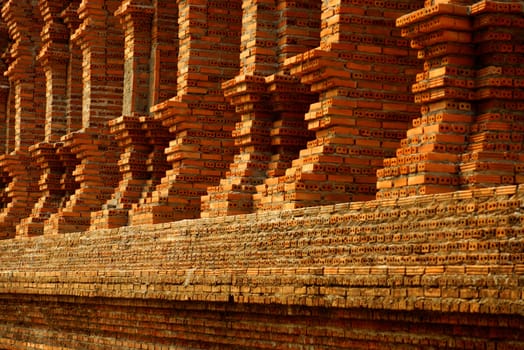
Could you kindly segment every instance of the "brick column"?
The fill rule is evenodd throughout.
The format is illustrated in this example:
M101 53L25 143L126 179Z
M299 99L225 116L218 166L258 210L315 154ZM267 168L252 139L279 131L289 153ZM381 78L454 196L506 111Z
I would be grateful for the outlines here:
M108 120L120 115L122 111L123 81L123 73L124 43L122 30L117 18L113 15L121 2L117 0L108 0L103 3L92 0L83 0L77 10L82 23L73 35L71 39L78 43L82 51L83 62L82 67L83 88L82 95L82 124L83 128L94 127L106 127Z
M172 167L152 194L147 202L134 206L131 217L131 224L164 222L200 216L200 197L205 194L208 186L216 185L225 174L226 169L233 158L231 134L237 116L226 102L220 87L223 80L231 78L238 70L238 49L240 45L240 34L241 1L215 1L207 3L195 0L178 1L179 9L179 47L177 96L154 106L152 110L157 120L170 130L172 140L165 152Z
M0 124L0 154L7 153L8 149L7 143L9 130L9 120L10 112L9 108L10 102L10 87L9 80L3 74L7 67L2 63L0 63Z
M147 140L140 124L140 115L146 114L149 110L149 94L152 24L154 9L150 1L138 0L124 0L114 14L119 18L124 34L124 82L122 116L110 121L111 133L123 150L118 163L122 179L109 200L102 206L102 210L91 213L91 229L119 227L128 224L127 210L131 208L131 204L137 202L141 194L141 187L148 178L145 162L150 151Z
M33 205L40 195L38 185L39 169L33 164L28 156L28 147L33 144L42 141L44 137L44 130L45 82L42 70L36 62L36 53L39 49L41 43L39 35L42 24L36 1L6 1L2 8L2 18L7 23L9 34L13 41L6 56L9 66L5 74L9 79L12 90L11 94L12 102L9 113L14 115L8 122L14 122L14 126L8 125L8 138L12 138L14 142L8 139L6 144L15 146L13 151L0 157L0 164L1 172L6 175L5 182L9 182L5 190L3 199L7 201L1 204L3 208L0 214L0 227L3 237L12 237L16 234L15 227L21 219L29 215Z
M118 155L120 151L109 133L102 128L97 129L85 129L81 131L65 135L62 139L65 148L75 155L79 162L72 173L76 185L72 185L76 190L59 209L56 213L51 215L45 223L44 234L50 234L85 231L91 226L91 212L99 210L104 203L109 199L120 178L117 165ZM65 184L68 177L63 179Z
M37 58L39 62L42 66L46 77L46 107L45 138L46 141L53 141L57 140L66 133L67 122L66 119L67 95L66 90L67 70L67 66L69 59L69 31L66 26L62 23L60 15L64 5L64 1L58 0L39 0L39 7L44 23L41 33L42 46Z
M240 121L236 123L233 135L235 142L235 146L239 147L239 154L234 156L234 161L230 166L225 178L220 180L220 185L209 187L207 196L202 197L202 217L212 217L253 212L252 197L256 190L255 186L261 183L266 177L267 165L271 156L270 138L269 134L273 117L264 76L275 73L278 68L277 33L275 25L278 21L277 5L275 0L254 1L244 0L242 6L242 28L240 62L240 74L223 84L224 95L240 115Z
M26 0L16 1L12 0L4 3L2 10L2 16L8 27L13 43L10 47L10 63L6 74L12 83L14 104L14 129L15 151L24 149L37 142L43 140L45 123L41 119L45 112L45 80L41 67L35 63L36 55L41 45L40 32L42 25L41 17L35 1Z
M63 175L65 169L59 157L56 152L58 147L60 147L60 143L41 142L30 147L30 152L31 162L41 169L41 174L38 180L38 187L41 195L32 208L30 216L22 219L16 229L17 236L34 236L43 234L45 221L50 215L58 210L62 198L66 193L61 187L60 181Z
M235 129L232 134L235 140L235 146L240 147L240 154L234 155L234 161L230 166L225 178L221 179L219 185L207 188L208 195L202 197L202 217L212 217L248 213L253 212L253 195L256 190L255 186L261 183L266 177L267 167L271 157L270 132L273 116L264 76L249 74L251 75L241 75L223 84L224 93L241 117L241 121L237 123Z
M178 5L176 1L168 0L153 0L153 6L155 10L152 23L151 52L150 67L150 91L149 95L150 99L150 107L170 98L177 95L178 52L179 47L178 36Z
M415 117L417 108L410 102L412 98L406 85L414 78L417 64L416 52L410 49L408 41L401 38L399 30L395 28L395 18L422 5L422 2L395 1L384 3L370 2L359 4L335 1L327 1L322 4L322 26L320 47L287 59L283 66L311 87L311 91L319 94L319 102L311 104L305 118L308 123L308 129L315 132L315 139L310 141L283 176L276 179L268 179L264 185L258 186L259 210L277 210L353 201L368 200L375 197L376 187L376 171L382 164L383 158L393 154L411 119Z
M35 164L33 164L27 153L18 152L11 154L6 154L0 157L0 165L3 181L6 185L2 197L5 201L2 205L2 210L0 214L0 239L7 238L13 238L17 234L16 227L22 219L29 215L34 204L40 196L40 192L38 186L39 172Z
M120 151L109 131L108 121L120 115L122 110L124 39L118 20L113 14L121 3L117 0L102 3L90 0L83 0L78 7L79 18L82 22L71 38L82 50L82 129L66 134L61 140L66 148L80 161L72 173L76 182L74 194L64 200L58 211L49 218L44 229L44 234L61 233L75 231L83 231L89 228L91 212L99 210L111 196L118 184L120 178L117 162ZM70 175L63 179L71 179Z
M75 4L62 1L39 0L39 8L44 20L44 25L40 34L43 45L38 55L38 59L43 68L46 75L46 108L45 141L33 145L29 148L32 161L41 169L41 174L38 184L42 195L32 208L30 216L23 219L17 229L17 234L23 236L31 236L43 234L45 220L49 218L51 214L56 213L62 202L62 197L66 195L66 191L62 187L60 182L66 168L62 163L57 151L63 144L56 141L67 132L70 125L69 106L74 102L70 101L73 81L68 75L80 76L80 71L73 72L73 55L70 51L73 46L70 43L70 29L63 23L63 17L67 18L66 22L71 23L71 14L65 17L64 13L71 11ZM80 98L75 102L80 103Z
M66 113L67 121L66 132L72 132L81 129L82 125L82 49L72 40L68 41L69 51L68 49L69 56L67 64ZM69 39L75 33L82 21L79 19L77 11L81 1L79 0L72 0L68 6L61 12L61 16L65 24L69 30Z
M140 0L124 0L121 5L115 13L115 16L119 17L124 33L125 40L124 61L124 89L122 110L122 114L127 116L133 113L139 113L143 114L149 111L149 102L150 60L151 54L152 24L154 9L150 1Z
M472 5L470 13L473 24L473 42L475 46L477 65L475 85L475 96L476 102L475 117L468 140L467 150L461 157L460 167L462 188L471 188L488 187L520 183L524 183L524 21L523 3L481 1Z
M8 68L8 64L3 56L0 65L0 154L7 153L8 150L7 143L9 128L9 121L10 85L8 77L4 74ZM4 21L0 21L0 53L5 53L8 48L9 42L9 35L7 26Z
M102 210L91 213L91 225L90 229L98 229L118 227L127 225L128 221L127 211L131 208L131 204L137 202L140 197L142 185L148 177L146 166L147 155L149 152L148 141L143 130L142 130L139 116L123 116L110 121L111 133L123 151L118 162L119 167L119 171L122 177L117 188L109 200L102 206Z
M419 50L419 57L425 59L424 72L417 75L417 81L412 88L415 94L415 102L421 105L422 116L413 121L413 128L407 131L407 138L403 140L395 158L389 158L384 161L385 168L378 171L378 184L379 192L376 198L393 198L450 191L457 189L459 184L458 167L460 155L465 149L466 135L473 119L472 90L474 83L475 67L474 48L471 35L471 25L468 15L468 7L458 4L443 3L435 5L428 5L424 8L399 18L397 24L405 37L411 38L411 45Z
M128 213L134 203L145 202L144 194L150 193L160 181L168 167L163 151L168 146L169 138L169 133L160 123L151 117L141 116L123 116L110 121L111 133L115 138L122 150L118 163L120 173L122 177L115 191L107 202L102 206L102 210L91 213L91 229L98 229L119 227L129 224Z
M256 192L256 186L262 183L266 178L279 175L298 155L298 150L306 145L302 136L309 134L303 121L303 114L311 101L306 95L312 95L298 80L282 71L282 64L286 58L307 50L318 45L320 28L320 3L316 1L307 1L298 3L283 1L244 1L243 8L242 51L240 55L240 74L223 85L225 95L241 115L241 121L237 124L234 132L235 144L240 147L240 154L236 156L225 179L221 180L220 185L208 188L208 196L202 197L203 209L202 216L206 217L247 213L253 212L253 196Z
M15 114L14 84L9 80L9 91L8 93L6 110L5 139L4 146L5 144L5 152L3 153L8 153L12 152L15 148L14 129L15 122L14 121L16 112ZM7 50L2 57L6 61L5 57L9 56Z

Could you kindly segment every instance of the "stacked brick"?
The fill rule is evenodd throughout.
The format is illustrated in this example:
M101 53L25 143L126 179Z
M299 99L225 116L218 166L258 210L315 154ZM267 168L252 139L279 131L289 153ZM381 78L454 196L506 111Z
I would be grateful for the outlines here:
M178 63L177 96L152 107L153 115L170 131L172 140L166 149L167 161L172 165L154 192L132 210L132 224L163 222L198 217L200 213L201 196L206 194L207 187L218 184L219 180L224 177L227 167L233 158L234 150L231 134L237 117L232 107L227 104L220 87L222 81L231 78L237 71L239 58L238 54L241 11L241 1L214 1L204 2L195 0L179 1L179 58Z
M72 153L71 147L61 142L55 146L57 146L56 152L61 162L63 169L60 179L60 189L64 195L60 198L59 208L63 207L69 198L81 185L75 181L75 177L73 174L76 168L80 163L80 161L74 153Z
M40 195L38 186L39 170L30 161L28 154L19 151L14 154L5 154L0 157L0 166L2 170L3 178L3 182L6 186L3 191L1 198L3 200L2 205L2 210L0 213L0 239L9 238L13 238L16 234L16 226L22 218L26 217L30 214L32 206L38 199Z
M41 174L38 183L38 188L40 196L33 207L30 216L22 219L16 229L17 236L35 236L43 234L45 220L47 220L51 214L56 212L60 205L62 198L66 193L61 184L61 180L63 176L64 170L63 164L60 158L57 154L57 148L62 145L58 143L41 142L30 147L30 159L27 160L41 169Z
M413 128L409 130L394 158L385 159L384 164L385 168L376 172L379 178L377 185L379 191L378 198L393 198L450 191L457 189L460 182L457 165L461 155L465 150L466 137L474 117L472 104L475 73L474 68L475 60L468 6L449 3L433 4L402 17L397 20L404 36L412 39L411 45L419 50L419 56L425 60L423 73L417 74L417 81L413 86L416 102L422 105L421 110L422 116L413 121Z
M9 46L9 66L5 74L9 78L13 91L11 92L15 110L11 111L14 115L14 142L15 150L23 149L27 150L28 146L43 140L44 128L43 117L45 113L45 78L41 68L36 63L36 54L41 46L40 33L42 21L38 7L28 0L17 1L12 0L4 2L2 9L2 17L8 27L10 37L15 41Z
M122 111L123 81L123 51L124 40L122 30L117 18L113 15L121 2L116 0L108 0L103 2L91 0L86 0L81 2L77 11L82 22L71 38L81 48L83 60L82 67L82 124L83 128L94 127L107 127L107 121L120 115Z
M277 38L276 31L279 20L275 0L269 0L255 1L243 0L242 7L242 33L240 51L240 75L258 75L265 76L275 73L278 68L278 49L276 44Z
M119 171L122 177L115 191L109 200L102 206L102 210L91 213L91 225L90 229L101 229L125 226L128 222L127 212L131 208L131 204L137 200L141 193L141 187L142 179L146 178L144 150L147 150L148 146L140 125L139 116L123 116L109 121L110 131L121 149L122 153L118 162L119 167Z
M313 133L307 130L304 114L307 110L307 108L317 97L315 94L311 93L307 87L301 84L298 78L292 76L280 74L274 74L265 78L270 98L269 102L271 106L274 117L273 122L269 131L271 140L270 142L272 155L266 173L268 178L272 178L284 175L286 169L291 167L291 161L297 157L300 150L306 146L307 141L313 138Z
M151 105L156 104L159 100L176 95L176 82L178 47L177 36L172 34L178 32L178 5L163 1L124 1L115 14L120 17L124 29L125 39L124 90L123 116L110 121L111 132L115 137L123 151L118 164L122 179L110 199L103 207L101 211L92 214L91 229L116 227L127 225L129 221L128 213L133 204L144 205L151 202L151 195L165 173L169 169L164 152L170 137L168 130L162 126L160 121L146 115L138 116L148 112Z
M202 197L201 217L211 217L253 212L252 197L256 191L255 186L263 181L271 155L269 132L273 118L269 95L264 76L274 73L278 67L277 38L276 34L278 19L275 0L255 1L244 0L242 6L242 33L240 47L240 74L234 78L222 84L224 95L240 116L240 120L236 124L232 134L239 152L234 158L225 177L220 180L220 184L207 188L207 195Z
M475 46L476 61L477 65L475 87L475 119L471 127L467 148L460 161L461 183L463 187L490 187L524 182L524 168L522 164L524 157L524 24L524 4L520 2L497 2L484 0L472 5L470 13L472 17L474 35L472 39Z
M9 97L10 89L8 77L3 73L8 69L7 58L5 55L0 62L0 121L1 119L0 128L0 154L7 153L8 148L7 145L8 139L7 135L8 127L8 117L10 112L8 106L10 102ZM4 21L0 21L0 53L3 53L7 52L9 43L9 35L7 26Z
M44 134L45 79L42 71L36 63L36 56L41 44L39 31L42 24L39 8L29 1L7 1L3 3L1 12L8 29L9 34L13 41L8 47L9 52L5 56L8 67L4 75L8 77L12 90L10 94L11 101L8 105L6 134L11 140L6 142L5 150L12 153L0 156L0 166L6 185L2 197L2 210L0 214L0 225L3 237L14 237L16 230L16 224L23 218L29 215L33 205L39 197L38 187L39 169L29 161L28 147L32 144L43 140Z
M56 213L52 214L45 224L44 234L51 234L84 231L88 230L91 224L91 212L95 212L109 199L120 179L117 165L119 150L108 129L98 128L93 128L67 134L62 138L65 148L75 155L79 162L73 171L74 181L78 184L75 191L59 209Z
M128 221L127 213L131 206L140 196L140 186L146 176L145 161L147 157L148 143L141 129L139 114L145 114L149 109L149 94L151 43L151 34L154 9L150 1L129 0L123 2L116 11L114 15L120 18L124 36L124 74L122 116L109 121L110 131L123 151L118 162L119 170L123 177L115 191L107 203L102 206L102 210L91 213L91 229L117 227L127 225Z
M206 196L202 197L201 217L212 217L248 213L252 212L253 195L256 191L255 186L260 184L265 179L267 167L271 156L269 131L272 123L272 111L264 77L259 75L240 75L223 84L224 93L241 117L241 121L237 122L235 129L232 133L235 140L235 146L239 147L240 153L234 156L234 161L230 166L225 178L221 179L219 185L208 187Z
M151 116L147 117L143 116L139 119L143 133L143 134L147 141L148 145L148 151L145 162L145 168L141 168L147 172L147 176L143 182L140 197L137 202L140 206L151 202L151 197L156 187L165 175L166 171L170 169L170 165L167 161L164 151L169 146L170 136L171 136L168 130L164 127L160 121ZM124 174L124 180L126 177ZM135 201L133 198L133 204Z
M168 224L118 229L0 242L0 345L9 348L27 348L27 342L44 343L41 347L84 348L157 348L162 350L190 344L199 349L204 339L211 348L303 348L305 337L312 348L390 349L423 348L516 350L524 347L524 285L524 237L522 208L524 189L523 185L469 190L391 200L373 201L213 219L189 220Z
M257 187L256 207L260 210L275 210L371 199L375 197L376 187L376 171L382 164L382 159L394 153L417 109L410 101L412 97L406 85L414 78L417 63L414 51L409 49L407 40L400 38L399 30L395 29L395 18L421 5L417 3L399 1L384 3L369 1L341 2L329 1L323 3L321 41L320 47L292 57L285 61L285 67L304 84L310 85L311 91L320 95L319 102L312 104L305 116L309 130L314 131L316 138L310 141L282 176L267 180L265 184Z
M67 120L66 131L71 132L78 130L82 127L82 75L78 73L82 71L82 52L79 46L72 40L68 40L68 48L69 56L67 65L66 92L66 116ZM61 13L61 17L69 30L69 38L75 33L82 21L79 19L77 10L80 4L80 0L71 0L69 4Z
M321 1L309 0L299 2L282 0L276 0L276 9L279 17L276 30L277 40L277 44L276 48L278 56L277 61L281 69L286 59L302 53L314 47L318 46L320 38L321 20L320 16L321 8Z
M151 34L154 9L150 1L141 0L125 0L114 14L119 17L123 27L125 41L124 46L124 88L122 110L123 115L127 116L133 113L144 113L149 111L149 94L151 43L152 33Z
M14 85L7 76L7 70L13 61L10 50L12 44L9 40L9 35L7 32L7 41L6 46L3 47L4 50L1 56L1 61L6 65L1 67L3 68L2 76L6 79L3 81L7 81L8 93L5 109L6 110L5 117L5 122L2 127L3 149L3 153L9 153L15 149L15 140L13 136L14 135L15 115L16 113L15 108L14 89ZM2 17L1 23L4 27L8 27ZM7 28L5 28L6 32Z
M312 101L313 94L295 78L280 70L285 59L318 45L319 39L320 4L316 1L305 1L300 3L281 1L245 1L243 7L243 20L240 62L240 75L222 85L225 95L241 116L241 121L236 124L233 136L241 151L235 158L225 179L221 180L219 186L208 188L208 195L202 198L202 217L211 217L253 212L253 197L256 193L256 186L261 184L266 178L281 175L291 164L291 160L298 156L298 152L312 136L305 126L303 115Z
M60 1L41 0L38 6L44 22L40 35L43 44L37 57L39 63L43 68L46 78L45 131L45 141L33 145L29 148L31 155L31 163L41 170L41 174L38 183L41 196L32 208L30 216L23 219L17 229L18 235L27 236L34 236L43 233L44 221L53 213L57 211L61 197L64 193L60 188L60 180L63 169L59 157L56 153L56 148L59 144L49 143L60 139L67 131L67 120L66 116L67 108L67 66L70 58L69 49L69 30L62 22L61 13L67 3Z
M170 0L153 0L153 6L155 10L152 21L151 36L150 80L149 86L150 88L150 106L155 105L172 97L177 95L178 54L178 4Z
M72 156L77 157L76 168L66 167L71 173L65 174L61 180L64 187L69 187L66 195L61 201L58 211L52 214L45 224L44 234L69 232L89 229L91 222L91 212L97 212L111 196L120 179L117 162L120 151L109 132L108 121L121 114L122 105L123 59L123 34L117 18L113 16L120 2L116 1L106 1L102 4L94 1L82 1L77 11L82 22L70 38L82 51L82 127L79 131L70 132L61 138L64 149L56 151L66 160Z
M423 72L417 75L417 83L412 86L415 96L415 101L421 105L422 116L413 121L413 128L409 130L395 157L384 161L385 168L378 171L378 198L393 198L451 191L461 188L486 187L517 183L523 168L518 165L522 148L522 88L518 72L522 72L522 4L482 1L472 5L452 3L428 4L424 8L399 18L397 22L404 36L412 39L411 44L420 50L418 55L425 60Z
M110 130L122 151L118 164L122 178L111 197L103 206L101 211L91 213L91 230L111 228L125 226L129 223L128 213L134 203L139 203L144 193L150 193L158 183L168 168L163 151L168 144L169 134L167 130L161 126L159 122L150 117L141 116L123 116L109 121Z
M66 87L67 73L67 65L69 61L69 40L70 34L67 26L62 23L61 12L68 3L60 0L39 0L39 7L44 23L40 34L42 46L38 54L37 58L45 73L46 81L45 141L57 141L67 130L67 121L66 117L67 99Z
M15 152L4 160L4 216L10 231L20 214L12 202L25 203L27 216L18 229L24 235L37 235L47 223L62 232L89 227L93 229L194 218L296 208L381 198L393 198L524 182L523 151L523 13L521 2L467 1L352 1L202 0L121 0L15 1L3 1L2 15L12 41L3 57L11 95L6 103L3 147L6 153ZM30 182L34 183L32 195L20 195ZM29 169L26 175L17 172L22 165ZM75 213L89 208L93 215Z

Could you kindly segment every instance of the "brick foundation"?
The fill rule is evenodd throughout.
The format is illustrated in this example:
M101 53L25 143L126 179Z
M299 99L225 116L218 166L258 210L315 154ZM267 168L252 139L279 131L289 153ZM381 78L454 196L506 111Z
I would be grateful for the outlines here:
M23 341L67 348L79 348L70 341L75 338L87 347L139 348L143 346L178 346L182 348L205 348L212 346L259 348L309 345L334 349L342 343L352 348L383 347L443 348L477 349L496 345L504 350L524 348L522 328L524 290L521 285L524 267L521 207L524 193L522 188L509 186L395 200L372 201L269 213L183 221L168 224L148 225L0 242L0 253L3 270L0 274L1 315L0 344L19 349Z

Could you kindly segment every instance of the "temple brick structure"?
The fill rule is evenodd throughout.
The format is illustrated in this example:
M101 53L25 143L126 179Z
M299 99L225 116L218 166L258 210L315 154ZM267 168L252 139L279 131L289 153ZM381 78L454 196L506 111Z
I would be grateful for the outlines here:
M0 293L0 349L383 349L524 349L524 1L463 0L66 0L0 0Z
M523 120L522 79L522 9L520 3L497 3L481 2L468 6L464 4L446 3L431 5L398 19L397 23L405 37L411 38L411 45L419 49L419 57L424 59L424 72L417 75L417 83L413 85L415 101L421 105L422 116L414 121L395 157L384 161L385 168L379 171L378 198L394 198L450 191L467 188L488 187L519 183L522 178L522 168L519 164L522 157L522 138L520 134Z
M40 30L42 26L42 17L38 7L30 1L26 1L4 1L2 8L2 17L7 26L9 35L13 39L6 48L4 55L7 66L4 75L8 77L10 84L10 98L7 102L5 130L6 136L6 152L0 158L0 164L6 177L0 218L1 236L6 237L14 237L16 233L16 226L21 220L29 215L31 208L38 198L38 180L41 172L37 164L30 159L29 147L44 140L45 127L46 81L42 66L37 64L37 54L41 45Z
M226 102L221 86L221 82L233 76L238 66L239 56L241 21L242 16L241 1L213 1L207 2L189 0L178 2L178 58L177 95L151 107L154 119L160 122L170 133L171 141L164 151L170 167L152 192L148 192L132 207L130 224L159 223L200 217L201 197L207 193L207 188L218 183L224 174L236 151L231 134L237 119L232 106Z

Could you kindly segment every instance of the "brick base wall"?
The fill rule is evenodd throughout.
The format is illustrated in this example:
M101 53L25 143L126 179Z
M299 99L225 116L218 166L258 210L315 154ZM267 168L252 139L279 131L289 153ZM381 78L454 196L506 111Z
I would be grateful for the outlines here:
M77 297L23 296L3 295L0 299L0 308L4 321L0 326L0 347L11 349L223 349L522 349L524 345L523 317L514 315L484 315L480 317L471 314L410 311L387 312L383 310L326 308L298 306L202 302L116 299Z
M373 201L208 219L188 220L170 223L0 241L0 349L60 349L79 348L102 349L134 348L205 349L233 348L326 349L524 349L524 233L522 229L524 187L506 186L392 200Z

